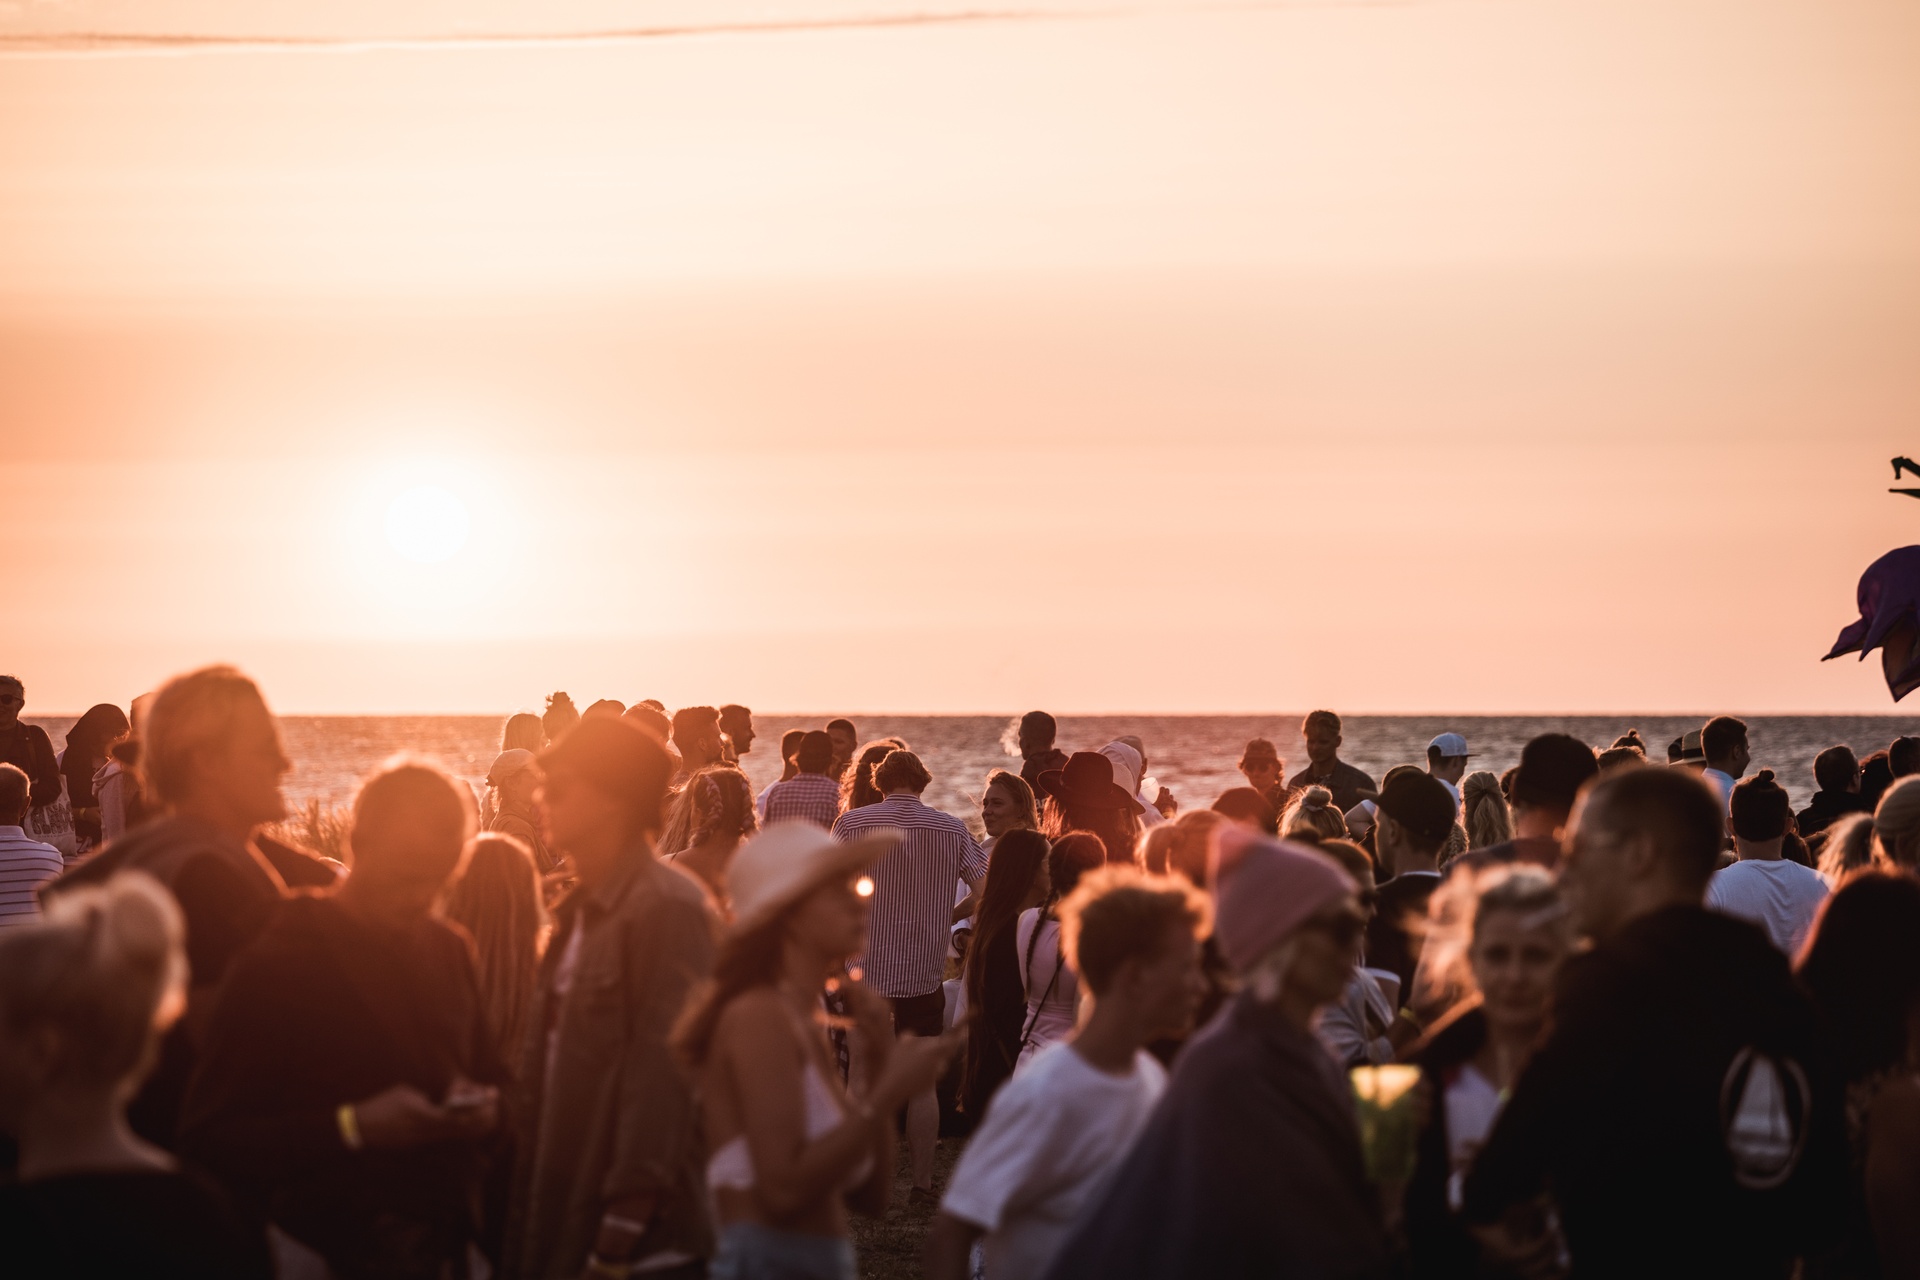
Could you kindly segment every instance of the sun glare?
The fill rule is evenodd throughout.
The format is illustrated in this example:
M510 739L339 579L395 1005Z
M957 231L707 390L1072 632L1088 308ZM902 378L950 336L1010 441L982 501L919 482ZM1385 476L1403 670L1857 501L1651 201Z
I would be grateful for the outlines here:
M466 505L450 491L437 486L416 486L402 491L393 498L386 510L384 529L389 544L402 557L416 564L434 564L450 559L465 547L472 523Z

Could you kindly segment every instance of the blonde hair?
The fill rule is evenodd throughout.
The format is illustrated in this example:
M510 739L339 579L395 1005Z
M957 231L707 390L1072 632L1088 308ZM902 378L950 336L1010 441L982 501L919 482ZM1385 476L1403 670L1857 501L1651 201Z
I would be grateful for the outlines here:
M1480 770L1466 775L1461 782L1462 817L1469 849L1476 850L1507 842L1515 838L1510 807L1501 788L1499 777L1490 771Z
M1470 958L1474 940L1487 916L1500 910L1521 913L1531 927L1549 927L1570 942L1571 924L1560 889L1552 873L1529 864L1493 866L1478 873L1456 871L1433 893L1424 927L1426 939L1418 979L1420 990L1402 996L1405 1003L1439 1013L1472 999L1478 993Z
M1876 853L1881 860L1903 870L1912 871L1920 861L1920 775L1897 780L1881 798L1873 816Z
M1349 834L1344 815L1332 804L1332 793L1328 788L1314 784L1297 793L1287 808L1280 822L1280 833L1283 838L1297 838L1303 836L1319 839L1347 838Z
M1020 776L1007 770L995 768L989 772L984 790L990 791L997 786L1003 788L1014 801L1018 813L1016 824L1019 829L1039 830L1041 825L1037 802L1032 787Z
M522 841L510 835L491 833L478 836L470 844L465 868L448 893L444 914L467 929L475 944L478 985L503 1062L517 1066L518 1052L532 1000L539 959L551 925L543 905L539 875L530 851Z
M1857 813L1839 819L1827 829L1826 838L1818 858L1817 870L1837 888L1840 881L1852 874L1874 864L1874 819L1869 815Z
M155 879L139 871L120 871L102 885L78 887L53 897L41 918L0 931L0 1030L14 1038L41 1026L55 1029L62 1043L61 1079L85 1086L118 1086L129 1095L152 1064L158 1039L183 1011L188 974L182 916L172 897Z
M200 754L225 745L238 731L248 716L256 713L272 719L256 683L232 666L217 664L172 678L155 694L143 726L139 770L150 798L164 806L181 800Z

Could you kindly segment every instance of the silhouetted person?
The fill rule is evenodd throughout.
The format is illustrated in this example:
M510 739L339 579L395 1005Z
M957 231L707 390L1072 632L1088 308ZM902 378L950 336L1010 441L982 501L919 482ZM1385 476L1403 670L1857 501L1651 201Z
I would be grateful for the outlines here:
M144 725L141 765L149 797L164 814L125 835L44 888L43 899L83 884L100 884L122 868L146 871L172 893L185 916L191 979L186 1016L165 1040L161 1060L128 1110L137 1133L165 1147L173 1145L181 1100L192 1070L212 997L234 956L255 938L290 889L331 886L335 870L311 855L254 835L257 827L287 816L280 783L290 768L273 718L254 682L231 667L209 667L172 679L156 693Z
M679 709L672 717L672 743L681 758L681 769L669 785L672 790L685 785L686 779L701 769L723 761L723 740L718 711L712 707L696 706Z
M1786 1275L1794 1256L1823 1244L1833 1226L1827 1199L1844 1176L1840 1097L1822 1067L1811 1010L1794 983L1785 958L1756 926L1703 909L1701 900L1724 843L1723 809L1712 790L1684 769L1626 768L1594 782L1573 819L1562 878L1576 930L1592 940L1593 950L1566 961L1547 1038L1535 1052L1465 1180L1463 1213L1497 1263L1543 1253L1541 1198L1550 1188L1576 1275Z
M1734 786L1730 822L1735 839L1736 862L1714 873L1705 895L1707 907L1758 924L1785 955L1796 955L1829 891L1826 883L1815 871L1783 856L1793 820L1787 794L1775 781L1771 770L1764 770Z
M859 742L856 726L849 719L837 718L828 722L826 729L832 741L834 749L832 776L842 780L855 757Z
M833 748L830 735L817 730L805 733L795 755L796 772L791 779L777 783L768 790L765 801L765 816L768 824L793 819L803 819L830 830L839 815L840 785L829 773L833 762Z
M16 676L0 675L0 762L13 764L28 775L31 785L32 807L38 809L57 802L60 797L61 776L55 753L46 731L38 726L25 724L19 720L25 705L24 683Z
M782 762L782 770L779 778L762 789L756 801L756 810L763 826L766 822L766 801L773 787L796 776L798 769L796 754L808 731L798 728L785 731L781 738L780 751ZM829 759L831 762L831 745L829 745ZM836 789L836 815L838 806Z
M1920 738L1903 736L1895 739L1887 750L1888 762L1895 780L1920 773Z
M1343 744L1342 723L1338 714L1328 710L1316 710L1304 717L1301 730L1309 759L1307 767L1296 772L1288 781L1289 791L1298 791L1312 785L1325 786L1332 794L1335 805L1344 813L1357 805L1377 788L1372 776L1338 758L1338 749Z
M751 710L739 704L726 704L719 708L718 717L720 729L725 738L724 746L734 761L750 753L756 736Z
M64 748L59 757L74 825L76 856L83 855L99 844L102 837L101 816L94 788L95 775L109 760L109 748L129 732L130 725L125 713L113 704L97 704L84 713L68 731Z
M702 1275L713 1247L692 1086L668 1047L673 1024L691 994L711 973L718 923L698 882L654 857L653 834L659 829L670 763L661 743L623 720L586 721L542 754L541 807L553 845L573 866L580 882L556 908L554 934L543 959L518 1072L519 1123L515 1181L503 1275L534 1280L580 1276L590 1264L606 1275L641 1267L660 1280Z
M541 718L544 730L549 743L557 742L562 735L579 723L580 715L570 696L564 692L556 692L548 697L545 710Z
M1286 806L1287 791L1284 765L1273 743L1269 739L1257 738L1247 741L1237 768L1246 778L1250 787L1257 792L1278 812Z
M66 864L59 850L52 845L26 837L23 826L30 808L30 784L26 774L15 765L0 762L0 928L29 922L39 916L38 893L41 886L63 873Z
M1862 768L1851 747L1840 745L1823 750L1815 759L1813 768L1817 789L1808 806L1796 815L1796 826L1802 836L1809 837L1825 830L1839 819L1853 813L1871 813L1872 807L1861 793Z
M18 1163L0 1188L0 1270L13 1280L111 1280L135 1275L165 1280L270 1280L275 1271L263 1231L240 1216L215 1184L178 1166L170 1155L135 1136L125 1121L124 1104L154 1060L157 1042L180 1012L186 978L180 912L169 896L148 876L132 872L67 894L50 904L45 918L0 933L0 1126L18 1142Z
M1746 723L1734 717L1717 715L1702 727L1700 741L1705 765L1702 775L1720 797L1724 808L1730 804L1733 784L1743 776L1751 760Z
M1043 711L1030 711L1021 718L1017 734L1018 746L1023 762L1019 775L1032 787L1037 788L1037 781L1041 773L1065 767L1067 755L1056 747L1057 724L1053 716Z
M470 794L436 766L403 762L367 780L354 800L349 839L353 871L331 894L297 896L281 906L269 928L235 957L215 1004L181 1122L180 1148L223 1179L236 1196L341 1276L458 1275L483 1232L476 1210L506 1075L473 969L468 939L439 918L439 904L463 860L473 825Z
M1600 771L1593 748L1570 735L1553 733L1536 736L1526 744L1512 777L1511 812L1514 838L1508 842L1470 851L1450 864L1448 869L1479 870L1498 863L1525 862L1551 869L1558 867L1561 855L1561 836L1579 792Z
M1107 756L1096 752L1075 752L1060 769L1040 774L1037 790L1044 795L1043 830L1054 837L1082 830L1100 837L1110 859L1130 863L1141 830L1139 811L1145 807L1116 777L1115 765Z
M1391 777L1378 798L1374 836L1379 865L1391 874L1378 888L1377 910L1368 930L1366 951L1368 967L1398 975L1397 1005L1411 1005L1413 998L1413 976L1421 955L1429 899L1441 882L1437 861L1455 822L1456 806L1442 779L1412 768Z

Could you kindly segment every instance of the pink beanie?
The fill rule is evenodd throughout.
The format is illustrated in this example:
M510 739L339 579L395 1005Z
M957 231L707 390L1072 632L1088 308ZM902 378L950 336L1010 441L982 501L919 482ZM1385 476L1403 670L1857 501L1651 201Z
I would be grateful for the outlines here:
M1275 840L1239 823L1223 823L1216 832L1209 875L1215 899L1215 935L1223 956L1236 973L1244 973L1312 916L1357 889L1353 881L1331 858L1303 844Z

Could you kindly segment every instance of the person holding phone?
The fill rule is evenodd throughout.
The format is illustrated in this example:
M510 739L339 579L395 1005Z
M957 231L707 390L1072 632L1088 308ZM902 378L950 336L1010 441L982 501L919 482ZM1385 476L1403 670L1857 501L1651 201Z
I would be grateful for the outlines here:
M272 1224L281 1274L298 1274L319 1258L337 1275L462 1275L471 1250L496 1235L476 1214L501 1119L500 1088L506 1081L464 935L441 919L438 904L466 858L475 820L471 795L436 765L401 761L363 783L354 803L349 838L353 871L332 894L288 898L258 938L236 956L212 1008L199 1063L182 1111L181 1153L217 1175L252 1216Z
M962 1027L929 1037L893 1034L892 1008L884 998L845 978L847 962L864 950L872 883L861 872L901 844L899 831L874 832L842 842L804 818L775 823L740 849L731 872L734 918L716 959L713 981L696 998L675 1039L681 1055L697 1077L710 1153L706 1179L719 1214L719 1243L709 1274L716 1280L778 1275L796 1280L852 1280L858 1274L847 1221L848 1207L879 1217L887 1210L895 1161L893 1117L910 1100L930 1090L966 1034ZM871 1084L863 1097L851 1097L842 1086L824 1029L822 995L831 983L847 996Z

